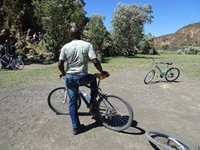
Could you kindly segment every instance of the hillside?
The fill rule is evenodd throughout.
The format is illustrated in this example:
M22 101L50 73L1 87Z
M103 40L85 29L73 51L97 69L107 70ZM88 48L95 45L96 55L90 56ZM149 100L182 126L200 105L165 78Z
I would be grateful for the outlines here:
M174 33L173 34L169 34L157 37L154 38L154 43L155 47L160 47L164 45L177 46L192 46L190 45L200 46L200 22L199 22L197 23L196 23L185 26L182 28L178 30Z

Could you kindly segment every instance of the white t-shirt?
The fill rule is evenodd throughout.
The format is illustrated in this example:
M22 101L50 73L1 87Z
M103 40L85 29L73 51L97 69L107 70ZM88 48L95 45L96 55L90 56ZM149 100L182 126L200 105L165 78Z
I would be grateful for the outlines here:
M61 51L59 58L59 60L66 60L67 62L66 73L69 74L87 74L88 70L88 63L89 59L91 60L97 57L93 49L93 45L88 42L81 40L74 40L69 43L65 44L62 48Z

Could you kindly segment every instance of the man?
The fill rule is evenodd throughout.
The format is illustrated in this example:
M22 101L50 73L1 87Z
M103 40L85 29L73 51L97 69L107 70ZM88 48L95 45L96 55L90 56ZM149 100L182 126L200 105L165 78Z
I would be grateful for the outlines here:
M66 44L62 47L61 52L59 58L58 67L61 72L61 73L60 77L65 76L65 83L67 87L67 90L69 98L69 110L71 121L72 121L73 133L75 135L80 133L83 127L80 123L78 115L77 106L77 101L79 97L79 86L83 85L90 84L91 88L92 88L91 93L91 99L90 104L93 105L96 99L97 93L97 83L96 79L93 75L89 74L88 73L88 61L91 60L96 68L101 74L105 75L109 75L108 72L104 71L103 70L101 65L97 58L95 53L91 44L85 41L81 40L80 36L80 32L78 28L77 27L73 27L69 30L69 34L72 40L71 42ZM66 72L64 69L64 63L66 59L67 63Z
M11 53L11 45L9 43L7 39L6 38L5 43L3 46L4 54L8 57L10 57Z
M11 46L7 39L6 38L5 43L3 46L3 55L5 55L4 60L5 61L9 64L5 67L8 68L10 67L10 64L9 63L12 56Z

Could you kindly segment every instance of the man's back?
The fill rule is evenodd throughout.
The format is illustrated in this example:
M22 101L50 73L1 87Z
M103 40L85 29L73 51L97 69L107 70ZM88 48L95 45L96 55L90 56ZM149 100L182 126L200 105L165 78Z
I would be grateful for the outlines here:
M74 40L69 43L68 43L62 47L61 51L60 60L65 60L66 58L67 64L67 73L72 74L87 74L88 68L88 60L96 58L96 55L93 49L93 46L89 43L82 40Z

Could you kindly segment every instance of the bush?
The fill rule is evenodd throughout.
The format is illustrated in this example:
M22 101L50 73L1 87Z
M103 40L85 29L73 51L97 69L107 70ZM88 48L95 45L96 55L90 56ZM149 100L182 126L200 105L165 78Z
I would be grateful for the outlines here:
M200 47L191 46L186 48L185 47L184 52L186 54L194 54L192 55L200 54Z

